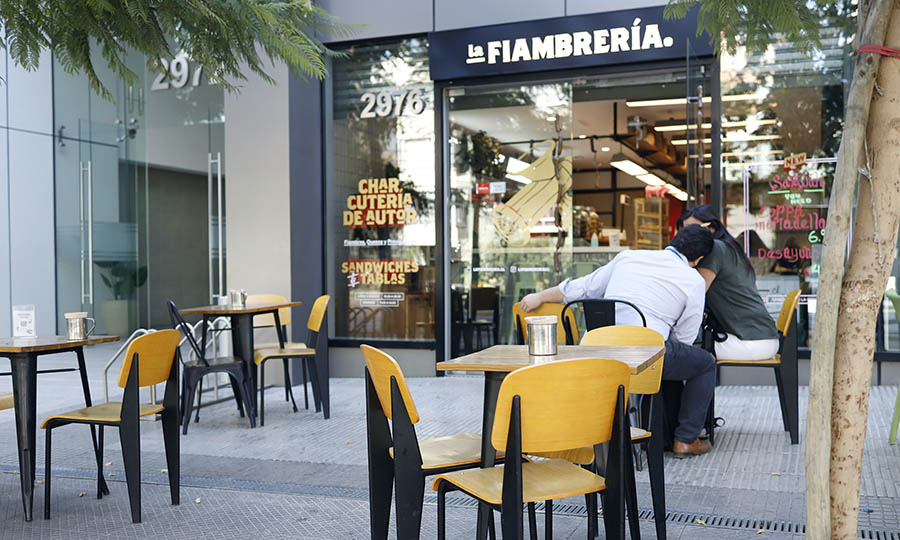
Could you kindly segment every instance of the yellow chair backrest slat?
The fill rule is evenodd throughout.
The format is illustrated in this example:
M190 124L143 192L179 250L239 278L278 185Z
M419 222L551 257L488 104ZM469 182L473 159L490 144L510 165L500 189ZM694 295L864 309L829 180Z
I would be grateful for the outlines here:
M665 346L665 341L660 333L652 329L638 326L618 325L597 328L589 331L582 338L580 345L629 346ZM631 376L630 385L630 392L636 394L657 394L660 388L664 357L658 360L647 369L638 374Z
M502 450L506 449L511 409L514 396L520 396L522 451L530 454L559 451L596 445L611 438L618 388L623 385L627 396L631 369L623 363L616 360L588 359L550 362L513 371L504 380L499 391L491 442L495 449Z
M391 376L395 378L412 424L418 423L419 418L418 413L402 372L396 360L379 349L366 345L360 345L361 349L380 403L387 418L392 420L391 391Z
M565 330L560 316L565 305L554 303L544 303L537 309L527 313L522 309L519 303L513 305L514 324L518 325L521 323L522 336L527 344L528 338L526 317L537 316L556 316L558 321L557 328L557 343L566 343L566 337ZM566 311L566 318L569 322L576 343L578 339L578 331L577 322L572 309Z
M118 381L118 387L125 388L131 368L134 354L138 353L139 379L139 386L144 387L158 384L168 379L181 337L180 331L172 329L158 331L135 338L129 345L126 352Z
M797 308L799 301L800 289L792 290L786 295L784 303L780 312L776 326L783 336L786 334Z
M316 332L320 331L323 319L330 299L330 295L322 295L315 301L310 314L307 327L308 329Z
M285 297L275 294L255 294L247 296L247 306L255 306L269 304L286 303L287 301ZM274 315L269 312L264 314L253 316L253 323L255 327L275 327L275 322ZM285 326L290 324L291 316L291 308L280 308L278 312L281 325Z

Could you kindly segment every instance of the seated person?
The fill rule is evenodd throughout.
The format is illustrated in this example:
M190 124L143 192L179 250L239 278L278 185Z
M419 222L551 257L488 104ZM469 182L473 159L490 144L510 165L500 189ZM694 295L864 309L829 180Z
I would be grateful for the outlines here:
M709 206L702 205L687 210L678 220L678 227L697 223L711 231L715 241L712 251L698 264L698 269L706 284L706 308L712 317L711 325L717 332L725 334L725 341L715 343L716 358L743 361L768 359L777 353L779 345L778 334L774 320L769 314L757 290L755 272L741 245L730 235Z
M698 224L684 227L663 251L631 250L620 252L610 263L581 278L564 280L558 286L525 296L519 304L526 313L546 302L566 303L577 300L606 297L627 300L635 304L646 317L648 326L661 334L666 340L666 353L663 369L663 380L685 381L677 426L675 430L673 452L680 456L705 454L711 448L708 440L699 438L715 386L715 360L709 352L692 345L698 334L703 315L705 283L694 268L713 248L713 236ZM633 309L619 305L615 316L618 324L641 326L643 322Z

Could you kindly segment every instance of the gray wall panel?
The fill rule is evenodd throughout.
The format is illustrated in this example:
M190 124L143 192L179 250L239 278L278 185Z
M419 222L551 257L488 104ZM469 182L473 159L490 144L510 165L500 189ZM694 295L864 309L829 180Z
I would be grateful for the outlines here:
M9 131L9 219L11 226L10 241L12 304L35 304L36 332L44 335L56 333L55 311L56 305L55 282L53 142L53 136Z
M662 5L666 4L666 0L624 0L617 2L590 0L566 0L566 15L575 15L640 8Z
M52 74L50 54L46 52L41 55L39 69L35 71L28 71L10 62L8 70L8 125L15 128L44 133L51 133L53 128L53 115Z
M325 41L340 41L409 34L425 33L432 30L433 20L433 5L431 0L393 0L389 2L366 0L320 0L319 5L338 18L341 23L349 24L366 25L355 30L351 36L331 36Z
M434 0L435 8L435 30L445 30L548 18L565 16L565 0Z
M11 328L10 295L11 291L10 274L11 263L9 243L8 164L7 146L8 142L8 130L0 127L0 337L7 337L11 335ZM5 87L0 86L0 102L5 108L6 98Z

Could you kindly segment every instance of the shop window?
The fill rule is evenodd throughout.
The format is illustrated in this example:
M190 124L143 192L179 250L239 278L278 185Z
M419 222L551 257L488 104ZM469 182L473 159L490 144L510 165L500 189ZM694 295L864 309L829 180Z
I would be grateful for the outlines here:
M326 230L328 288L334 299L330 337L340 339L395 340L426 342L435 340L435 223L434 219L435 173L433 88L429 75L426 39L409 39L387 44L355 45L344 50L346 56L333 61L333 129L330 143L332 169L327 189Z

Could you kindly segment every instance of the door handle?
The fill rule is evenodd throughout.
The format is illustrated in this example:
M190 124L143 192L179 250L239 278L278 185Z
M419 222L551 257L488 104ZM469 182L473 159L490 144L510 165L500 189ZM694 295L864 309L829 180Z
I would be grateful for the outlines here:
M209 286L209 293L210 301L213 302L214 288L213 265L213 222L212 173L212 166L213 162L211 153L208 153L208 168L207 172L208 188L208 264Z
M84 175L86 168L83 161L79 161L79 228L80 250L80 294L81 292L80 302L84 304L85 298L85 247L84 198Z
M93 220L92 203L92 160L87 160L87 225L88 233L87 237L88 243L88 288L89 304L94 304L93 261L93 237L92 224Z

